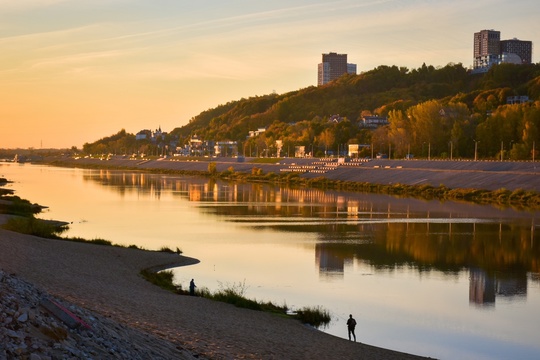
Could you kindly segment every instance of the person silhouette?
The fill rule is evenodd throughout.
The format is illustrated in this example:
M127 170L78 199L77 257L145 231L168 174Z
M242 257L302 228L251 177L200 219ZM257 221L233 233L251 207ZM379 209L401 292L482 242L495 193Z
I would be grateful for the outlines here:
M194 296L195 294L195 290L196 286L194 282L194 279L191 279L189 287L189 291L191 296Z
M350 313L349 318L347 321L348 333L349 340L351 340L351 335L352 333L355 342L356 342L355 329L356 324L356 320L352 317L352 313L351 315Z

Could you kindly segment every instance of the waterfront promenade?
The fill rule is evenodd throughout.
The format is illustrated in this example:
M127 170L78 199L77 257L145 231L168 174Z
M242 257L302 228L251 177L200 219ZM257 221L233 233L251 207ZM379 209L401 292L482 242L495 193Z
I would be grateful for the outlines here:
M387 185L399 183L409 185L428 185L435 186L444 185L449 188L459 188L491 190L497 190L503 188L513 191L519 189L540 192L540 162L479 161L396 160L380 159L345 162L339 165L336 159L286 158L278 161L274 164L265 164L253 162L254 158L247 158L241 163L235 158L215 158L208 161L188 161L183 158L171 158L156 160L132 160L119 156L115 156L108 160L85 158L77 159L65 158L61 160L70 166L109 166L148 170L207 171L209 162L215 162L217 171L224 171L232 167L234 171L249 172L255 167L262 169L264 173L273 172L297 172L308 178L325 177L331 180L353 181Z

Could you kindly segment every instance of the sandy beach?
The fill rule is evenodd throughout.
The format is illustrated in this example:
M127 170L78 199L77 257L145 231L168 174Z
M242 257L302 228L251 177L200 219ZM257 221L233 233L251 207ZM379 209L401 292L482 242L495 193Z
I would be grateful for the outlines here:
M419 359L420 357L362 344L352 342L314 330L295 320L261 312L237 308L231 305L196 297L176 295L149 283L138 274L140 270L146 268L163 268L173 266L184 266L189 272L189 265L196 263L196 259L173 254L38 238L0 229L0 268L7 273L13 274L47 292L62 299L128 326L153 335L160 340L155 342L155 346L161 348L165 358L178 359L206 358L211 359ZM360 328L363 322L357 319ZM0 216L0 224L5 217Z

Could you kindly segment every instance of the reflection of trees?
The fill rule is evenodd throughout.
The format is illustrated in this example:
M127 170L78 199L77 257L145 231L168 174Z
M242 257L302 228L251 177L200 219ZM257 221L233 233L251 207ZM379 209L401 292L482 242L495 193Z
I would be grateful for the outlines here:
M434 269L452 273L465 268L475 267L488 272L499 271L540 272L540 241L533 222L525 225L520 221L475 222L459 221L471 217L462 209L469 209L471 205L466 205L454 212L448 210L453 205L447 204L436 210L431 209L438 204L370 195L330 192L314 189L297 189L258 184L228 183L196 177L185 177L103 170L86 172L84 178L89 181L94 181L123 194L134 193L141 197L148 196L159 197L163 191L170 191L172 195L188 201L200 202L201 211L210 215L223 217L228 221L243 223L253 227L268 228L278 231L316 233L324 248L320 248L320 256L329 256L339 262L355 258L369 263L377 268L412 266L421 271Z
M530 227L525 227L518 224L476 223L389 223L384 230L376 233L376 243L381 245L390 253L406 253L418 263L440 268L478 267L487 271L502 270L539 271L540 247Z

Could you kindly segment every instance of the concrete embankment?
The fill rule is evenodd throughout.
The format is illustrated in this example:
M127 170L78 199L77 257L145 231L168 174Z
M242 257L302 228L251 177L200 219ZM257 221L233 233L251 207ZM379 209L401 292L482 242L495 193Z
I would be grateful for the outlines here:
M231 167L236 171L249 172L255 167L260 168L265 172L276 172L297 171L304 177L310 178L323 177L333 180L352 181L379 184L392 184L421 185L425 184L435 186L444 185L450 188L469 188L491 190L495 190L503 188L510 190L522 189L540 192L540 163L535 162L485 161L438 161L416 160L397 160L379 159L361 162L347 162L338 165L336 161L313 159L301 159L289 158L281 160L276 164L261 164L252 162L253 159L248 158L242 163L233 158L216 158L212 160L216 165L216 171L224 171ZM130 160L117 156L109 160L89 159L61 159L72 166L107 166L145 170L202 171L207 171L209 161L187 161L178 159L146 160Z

